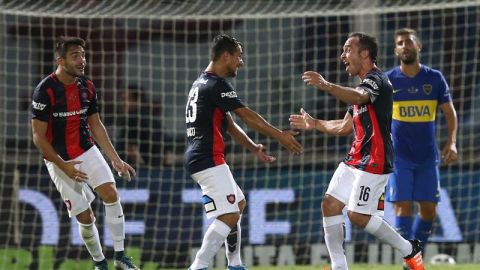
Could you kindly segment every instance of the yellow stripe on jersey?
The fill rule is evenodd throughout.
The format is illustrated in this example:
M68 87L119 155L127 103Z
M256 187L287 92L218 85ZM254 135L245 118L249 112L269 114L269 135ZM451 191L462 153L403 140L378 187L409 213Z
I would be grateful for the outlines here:
M393 101L393 112L392 119L405 122L431 122L435 121L437 104L437 100L411 100L407 101Z

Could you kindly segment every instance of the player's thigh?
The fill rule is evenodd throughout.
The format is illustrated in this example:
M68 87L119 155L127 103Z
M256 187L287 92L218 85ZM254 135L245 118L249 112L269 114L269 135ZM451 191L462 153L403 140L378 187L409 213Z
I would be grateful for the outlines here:
M245 199L245 196L233 178L233 176L230 171L228 165L222 164L196 173L192 175L193 180L199 184L202 190L203 198L202 198L205 210L208 218L217 217L224 214L240 212L238 205L239 202Z
M439 171L437 165L431 165L427 166L420 166L415 169L414 177L413 198L414 201L423 201L438 202L440 198L440 192Z
M80 156L76 160L83 161L79 165L79 169L87 174L88 178L89 179L85 181L95 190L99 186L106 183L115 183L115 179L109 166L96 146L94 146Z
M387 183L386 190L386 200L390 202L405 201L413 201L414 177L414 173L413 168L401 167L396 167L394 171L390 176Z
M356 169L352 169L355 175L352 191L349 198L348 204L348 210L353 212L362 214L383 216L384 206L384 193L389 174L382 174L382 175L370 173Z
M72 217L77 215L89 209L90 207L90 203L94 200L95 196L91 190L85 182L79 182L75 181L69 177L59 168L53 163L48 161L45 161L48 171L52 180L60 194L67 208L69 216Z
M348 202L352 189L355 176L353 172L349 166L342 162L338 166L336 170L329 183L326 193L346 205Z

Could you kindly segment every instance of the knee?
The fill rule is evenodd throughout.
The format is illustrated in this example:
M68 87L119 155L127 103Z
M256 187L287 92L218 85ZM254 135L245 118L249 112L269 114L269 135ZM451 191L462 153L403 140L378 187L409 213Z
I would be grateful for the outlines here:
M394 207L396 216L412 216L413 212L413 206L412 202L408 201L401 201L399 202L395 202Z
M427 207L422 207L421 205L419 212L420 218L423 220L428 221L432 221L435 219L436 215L436 210L435 206Z
M327 195L322 199L321 206L323 216L331 216L338 215L342 214L342 210L345 205L336 199L328 195Z
M234 228L237 224L240 218L240 213L228 213L230 214L225 214L221 216L220 215L217 219L221 221L231 228Z
M104 187L100 190L97 190L97 191L103 202L108 203L113 203L118 201L119 199L119 197L116 189L115 186L111 185L109 186Z
M357 227L364 228L366 227L369 221L371 216L369 215L359 213L351 211L347 211L349 212L347 213L349 218L352 223L353 224L357 226Z
M77 221L82 224L89 225L87 224L91 224L95 222L95 217L91 209L88 209L77 215L76 216Z

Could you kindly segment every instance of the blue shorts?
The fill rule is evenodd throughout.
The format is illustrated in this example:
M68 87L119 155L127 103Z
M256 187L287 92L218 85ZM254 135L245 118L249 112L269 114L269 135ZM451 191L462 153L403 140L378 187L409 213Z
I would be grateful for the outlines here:
M414 166L396 167L394 171L389 178L386 188L386 200L390 202L405 201L423 201L438 202L440 198L439 169L434 163L433 165Z

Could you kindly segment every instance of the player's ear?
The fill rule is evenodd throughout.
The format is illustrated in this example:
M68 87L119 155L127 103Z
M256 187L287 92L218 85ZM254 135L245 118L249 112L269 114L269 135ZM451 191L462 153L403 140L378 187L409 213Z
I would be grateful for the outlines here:
M224 61L228 63L229 61L230 63L231 58L231 54L227 51L226 51L221 55L223 56L221 56Z
M362 50L360 53L361 57L364 58L368 58L369 56L369 51L367 50Z
M57 57L56 58L56 64L58 65L62 65L63 63L63 58L59 56Z

